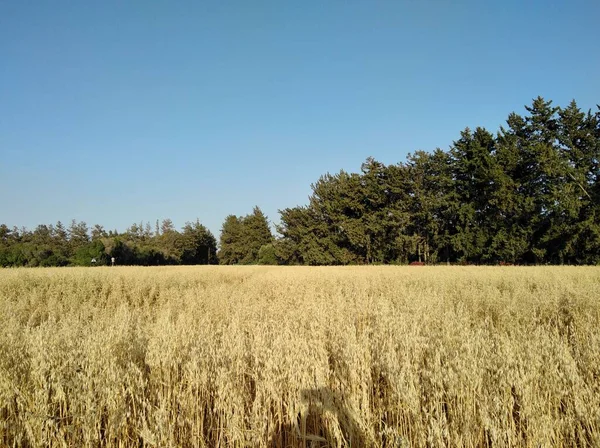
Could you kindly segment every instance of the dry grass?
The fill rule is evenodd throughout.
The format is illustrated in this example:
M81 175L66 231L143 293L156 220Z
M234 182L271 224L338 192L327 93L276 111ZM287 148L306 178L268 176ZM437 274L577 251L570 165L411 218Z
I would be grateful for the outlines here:
M600 446L600 268L454 268L362 267L352 268L176 267L172 268L125 268L0 270L0 446L187 446L212 447L387 446Z

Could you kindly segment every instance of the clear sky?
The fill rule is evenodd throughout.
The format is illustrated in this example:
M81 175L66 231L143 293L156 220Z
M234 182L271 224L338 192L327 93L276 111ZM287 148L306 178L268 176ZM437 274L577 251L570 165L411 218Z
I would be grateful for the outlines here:
M278 209L307 203L311 183L327 172L356 171L369 155L387 164L404 161L408 152L449 147L463 128L481 125L495 132L511 111L521 112L538 94L563 106L574 98L585 110L600 102L600 1L581 1L279 1L0 1L0 223L32 228L41 223L69 222L72 218L122 231L135 222L171 218L177 227L198 217L217 237L226 214L247 214L258 204L274 223L278 221Z

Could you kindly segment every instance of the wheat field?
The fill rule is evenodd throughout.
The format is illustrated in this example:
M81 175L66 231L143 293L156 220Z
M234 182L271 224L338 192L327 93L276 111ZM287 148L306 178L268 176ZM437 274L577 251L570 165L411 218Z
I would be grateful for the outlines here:
M169 267L159 268L109 268L0 269L0 445L10 447L409 447L493 447L600 446L600 268L588 267Z

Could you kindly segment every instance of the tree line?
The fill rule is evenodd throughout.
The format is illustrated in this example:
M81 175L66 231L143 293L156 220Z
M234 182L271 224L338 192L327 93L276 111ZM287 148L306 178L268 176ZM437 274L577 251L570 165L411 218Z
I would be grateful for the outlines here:
M68 228L59 221L54 225L39 225L32 231L25 229L9 228L4 224L0 225L0 266L32 266L76 266L109 265L114 257L117 264L126 265L211 264L217 263L217 242L211 232L198 221L186 223L181 231L177 231L169 218L153 226L149 223L132 224L125 232L107 231L100 225L95 225L90 229L85 222L72 221Z
M358 173L341 172L323 175L313 184L308 204L280 210L280 224L276 226L277 236L272 234L267 218L257 206L248 216L228 215L222 226L218 251L215 237L198 222L186 225L181 232L176 231L168 219L153 231L149 224L134 225L124 233L105 232L100 225L88 230L84 223L73 222L67 230L61 225L39 226L32 232L0 226L0 266L87 264L93 256L107 264L108 256L115 256L124 264L270 264L293 265L400 264L412 262L487 264L600 264L600 111L582 111L574 101L562 109L538 96L526 110L526 115L511 113L504 125L494 134L483 128L465 129L448 150L417 151L407 156L406 161L389 166L368 157Z
M404 263L413 261L485 264L508 263L531 264L596 264L600 262L600 106L596 113L582 111L573 100L566 108L555 107L539 96L526 109L527 115L512 113L495 135L483 128L465 129L447 151L417 152L409 154L405 162L387 166L369 157L363 164L360 173L325 174L313 186L308 205L281 210L280 238L277 242L277 254L284 263L319 265L323 264Z

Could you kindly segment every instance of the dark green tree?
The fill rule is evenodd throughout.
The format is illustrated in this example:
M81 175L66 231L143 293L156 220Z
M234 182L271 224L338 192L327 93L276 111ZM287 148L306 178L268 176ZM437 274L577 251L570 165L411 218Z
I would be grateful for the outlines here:
M599 177L600 146L598 137L599 115L581 111L574 100L568 107L559 111L558 130L559 149L562 157L562 172L559 180L555 180L554 188L558 190L560 202L556 203L552 215L552 221L543 241L551 257L550 261L554 263L587 263L596 264L600 262L600 214L597 184Z
M326 222L318 218L311 207L295 207L280 210L280 217L281 221L277 231L283 236L275 245L277 256L281 259L283 264L329 265L336 264L337 259L335 253L339 250L331 237L331 231Z
M72 258L71 263L77 266L82 266L105 265L109 264L109 257L105 251L105 247L101 239L96 239L82 246L78 247ZM119 258L122 258L122 254L119 254Z
M267 218L259 207L255 206L251 214L242 217L238 217L234 215L229 215L223 224L221 232L220 243L219 260L221 264L256 264L259 260L259 251L262 246L273 243L273 238Z
M254 264L258 263L259 257L258 257L260 248L265 245L273 243L273 238L267 218L259 207L255 206L252 213L246 216L242 220L242 246L244 250L243 258L239 261L243 264Z
M81 247L85 246L90 240L89 229L86 223L82 221L78 222L73 219L70 226L68 230L69 244L69 251L71 256Z
M181 264L216 264L218 261L216 256L217 248L216 239L210 231L197 220L193 223L186 223L183 229L182 235L183 245L183 252L181 258Z
M482 128L478 128L473 132L467 128L461 134L461 138L454 143L450 150L451 164L453 182L455 227L451 240L452 246L459 260L472 263L480 263L484 260L494 258L487 250L491 236L489 230L490 225L494 225L494 204L499 172L494 155L495 151L495 140L492 134Z
M220 249L218 255L219 263L227 265L238 264L244 256L244 250L242 246L242 236L243 232L241 219L234 215L229 215L226 218L222 226L220 238Z
M108 235L103 226L97 224L92 228L91 233L91 237L92 241L94 241L102 238L106 238Z
M184 250L184 240L179 232L175 228L170 218L163 221L161 228L161 235L158 237L157 246L163 255L168 264L177 264L181 263L182 257Z
M266 244L262 246L259 250L258 255L258 264L265 265L275 265L279 264L279 259L277 255L275 247L273 243L269 243L271 244Z
M409 154L406 166L408 179L407 186L410 222L404 237L405 246L412 249L409 261L416 261L428 263L434 263L441 259L448 258L449 228L456 226L456 200L450 175L450 162L447 153L437 150L432 153L418 151L413 154Z

